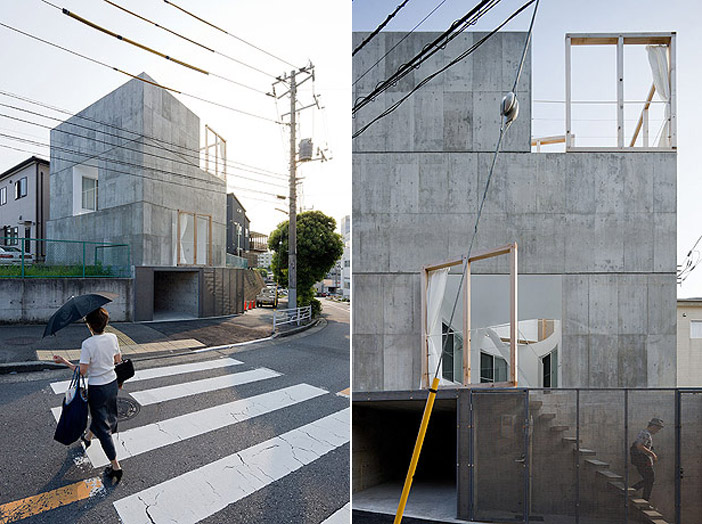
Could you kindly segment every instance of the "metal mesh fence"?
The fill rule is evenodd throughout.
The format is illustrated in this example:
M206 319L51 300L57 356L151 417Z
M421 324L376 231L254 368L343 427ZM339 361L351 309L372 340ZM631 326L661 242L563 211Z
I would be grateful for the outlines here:
M22 238L0 237L0 278L127 278L131 276L130 247L126 244Z
M469 393L473 421L462 422L469 424L472 465L472 479L457 489L467 489L471 496L467 514L480 522L547 522L553 524L620 524L624 523L699 524L702 520L702 443L698 437L702 426L702 391L673 389L473 389ZM644 453L646 463L637 455L638 443L652 450L656 458Z

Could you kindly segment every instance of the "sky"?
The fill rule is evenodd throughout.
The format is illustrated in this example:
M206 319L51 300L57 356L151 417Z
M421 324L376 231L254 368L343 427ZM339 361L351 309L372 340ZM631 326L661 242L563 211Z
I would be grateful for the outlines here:
M4 0L0 16L0 22L136 75L144 72L163 85L274 121L262 120L181 95L174 95L200 117L202 145L206 123L227 141L227 163L237 162L237 167L228 167L228 189L235 192L247 211L252 230L268 234L281 222L287 220L288 201L278 199L276 195L288 196L289 138L287 128L274 122L289 109L289 99L266 96L277 76L313 62L316 79L301 86L298 98L301 107L313 103L312 92L317 93L321 108L301 111L298 138L313 138L314 147L328 148L329 161L305 163L297 169L302 182L298 196L302 210L318 209L338 220L351 213L350 73L351 4L321 0L249 2L174 0L175 4L224 29L229 35L198 21L161 0L110 0L117 4L218 52L213 53L132 16L103 0L52 0L53 5L68 10L107 29L228 80L196 72L83 25L42 0ZM76 113L131 79L125 75L0 27L0 91L18 95ZM59 123L0 105L0 134L49 144L49 129L9 119L14 116L53 127ZM0 136L0 173L34 154L49 158L49 148ZM55 116L65 116L0 93L0 104L19 106ZM254 174L242 164L258 168ZM230 57L264 72L234 62ZM254 49L235 36L263 50ZM233 85L229 80L248 86Z
M532 48L532 136L561 135L565 133L564 105L552 102L565 99L565 34L569 32L585 33L640 32L677 32L678 153L677 158L678 190L677 239L677 262L682 264L686 256L702 233L702 211L699 201L702 190L696 128L702 116L702 107L698 102L698 87L702 81L702 70L699 66L699 51L702 47L702 32L698 31L702 5L698 1L680 0L664 3L647 0L619 0L615 2L600 0L541 0L534 28ZM591 49L592 54L586 56L583 50L573 51L574 100L616 100L614 59L613 50ZM409 31L437 5L442 4L417 30L422 31L443 31L478 2L453 0L410 0L386 26L383 31ZM616 116L611 106L595 107L591 105L574 110L576 142L582 145L607 144L614 139ZM645 100L651 85L651 74L644 53L639 49L625 53L625 100ZM372 31L400 4L399 0L353 0L353 31ZM523 4L525 0L503 0L478 22L472 30L488 32ZM702 297L702 264L678 288L678 297ZM503 29L514 31L527 31L534 8L530 7ZM631 104L625 113L625 136L630 134L641 107ZM661 114L651 114L651 129L661 120ZM613 64L610 69L601 64Z

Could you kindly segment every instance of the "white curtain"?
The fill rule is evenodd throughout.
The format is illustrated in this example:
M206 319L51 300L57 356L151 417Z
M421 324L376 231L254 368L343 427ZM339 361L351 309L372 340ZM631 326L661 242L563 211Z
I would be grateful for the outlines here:
M668 58L668 47L665 45L648 45L646 48L651 69L656 92L661 100L666 101L665 112L665 121L657 147L664 147L668 148L671 146L670 135L670 84Z
M442 351L442 325L441 312L443 300L445 292L449 268L445 268L429 272L427 286L426 330L428 351L428 371L430 378L430 382L433 377ZM439 383L444 384L451 383L442 378ZM423 384L420 380L420 388Z

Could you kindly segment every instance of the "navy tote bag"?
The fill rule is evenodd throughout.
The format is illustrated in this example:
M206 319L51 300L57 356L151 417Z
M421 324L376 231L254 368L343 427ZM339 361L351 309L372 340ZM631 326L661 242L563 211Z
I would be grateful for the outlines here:
M61 415L55 432L54 439L62 444L69 445L76 441L83 433L87 426L88 411L87 390L85 386L85 380L80 374L78 365L74 371L72 379L63 402Z

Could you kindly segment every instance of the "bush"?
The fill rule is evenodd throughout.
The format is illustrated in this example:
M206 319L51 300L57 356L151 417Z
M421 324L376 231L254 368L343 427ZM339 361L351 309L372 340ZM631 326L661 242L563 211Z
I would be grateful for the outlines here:
M320 301L315 298L313 298L310 303L311 307L311 313L313 318L319 316L321 312L322 308L322 305Z

